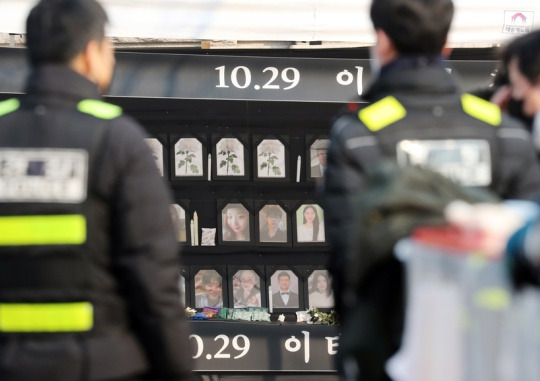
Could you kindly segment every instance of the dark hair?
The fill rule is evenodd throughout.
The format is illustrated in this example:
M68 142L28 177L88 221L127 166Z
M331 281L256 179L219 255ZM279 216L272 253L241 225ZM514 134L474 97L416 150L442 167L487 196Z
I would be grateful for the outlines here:
M222 278L216 270L207 270L207 272L203 273L202 278L202 284L208 284L213 282L215 279L220 286L222 283Z
M519 71L533 84L537 81L540 74L540 30L536 30L516 38L509 46L513 48L509 53L509 62L513 57L517 58Z
M310 208L314 211L315 215L315 217L313 221L313 234L312 241L317 241L319 231L319 227L320 223L318 215L317 210L313 205L308 205L306 206L305 206L302 212L303 219L303 223L304 225L307 221L305 217L305 211Z
M287 272L283 271L279 273L277 277L277 278L279 282L279 280L282 276L286 276L290 281L290 274Z
M273 216L280 217L282 216L282 212L280 208L276 206L268 206L265 211L267 216Z
M421 54L430 55L439 54L444 46L452 21L454 9L452 0L372 0L370 15L374 28L383 30L393 43L400 54Z
M309 293L318 292L317 284L318 282L318 278L321 276L325 278L327 283L327 286L325 294L327 296L329 296L332 292L331 286L329 281L329 277L325 271L317 270L318 271L314 271L312 281L311 288Z
M101 5L95 0L41 0L30 12L27 18L26 29L27 33L26 40L28 58L32 66L48 63L65 64L83 51L88 43L93 40L102 41L105 36L105 25L107 21L107 16Z

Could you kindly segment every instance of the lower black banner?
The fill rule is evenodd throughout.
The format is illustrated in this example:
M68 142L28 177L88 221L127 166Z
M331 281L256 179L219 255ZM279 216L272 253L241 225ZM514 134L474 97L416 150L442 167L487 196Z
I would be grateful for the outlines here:
M330 372L335 371L334 362L338 347L338 331L335 326L307 324L303 323L286 323L282 324L254 322L211 321L192 321L190 325L192 333L190 337L195 361L195 371L272 372Z

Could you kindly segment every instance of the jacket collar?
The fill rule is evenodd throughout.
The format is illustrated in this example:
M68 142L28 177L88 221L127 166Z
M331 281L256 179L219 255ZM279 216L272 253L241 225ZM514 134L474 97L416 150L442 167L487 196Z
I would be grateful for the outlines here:
M43 65L33 69L27 81L26 88L26 93L30 95L34 95L38 96L43 95L54 95L71 98L75 100L86 99L101 99L97 85L68 67L60 65Z
M381 68L381 72L365 94L364 98L369 101L374 101L392 93L403 91L412 94L416 92L424 94L444 94L455 93L458 89L456 83L449 73L444 68L441 56L400 56L395 60Z

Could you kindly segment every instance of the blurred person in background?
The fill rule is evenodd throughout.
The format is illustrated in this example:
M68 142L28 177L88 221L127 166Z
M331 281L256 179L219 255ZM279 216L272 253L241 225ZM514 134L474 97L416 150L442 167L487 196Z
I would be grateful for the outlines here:
M102 6L94 0L42 0L31 10L27 19L27 52L31 70L23 97L0 101L0 345L0 377L1 381L40 380L138 380L142 379L191 380L191 353L186 322L179 289L179 251L169 212L171 197L157 170L140 124L122 114L121 108L103 101L101 97L111 83L115 61L113 45L103 32L108 18Z

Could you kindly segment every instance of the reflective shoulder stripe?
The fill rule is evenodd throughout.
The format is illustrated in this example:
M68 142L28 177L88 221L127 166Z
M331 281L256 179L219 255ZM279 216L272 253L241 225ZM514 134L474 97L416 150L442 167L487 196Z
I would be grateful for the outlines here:
M3 116L17 110L20 106L20 102L19 100L15 98L11 98L0 102L0 116Z
M470 94L463 94L461 98L463 108L466 113L475 118L494 126L500 126L502 117L500 108L496 105L488 101Z
M99 100L91 99L87 99L79 102L76 108L81 112L86 113L101 119L113 119L122 115L123 111L121 107L104 102Z
M72 245L83 244L86 240L86 218L82 215L43 215L41 216L6 216L0 217L0 246L18 246L41 245Z
M363 122L370 131L375 132L405 117L406 115L406 110L396 98L392 96L388 96L359 111L358 114L359 119Z
M94 324L93 313L93 307L91 303L87 302L77 302L73 303L0 303L0 332L82 332L91 330Z

